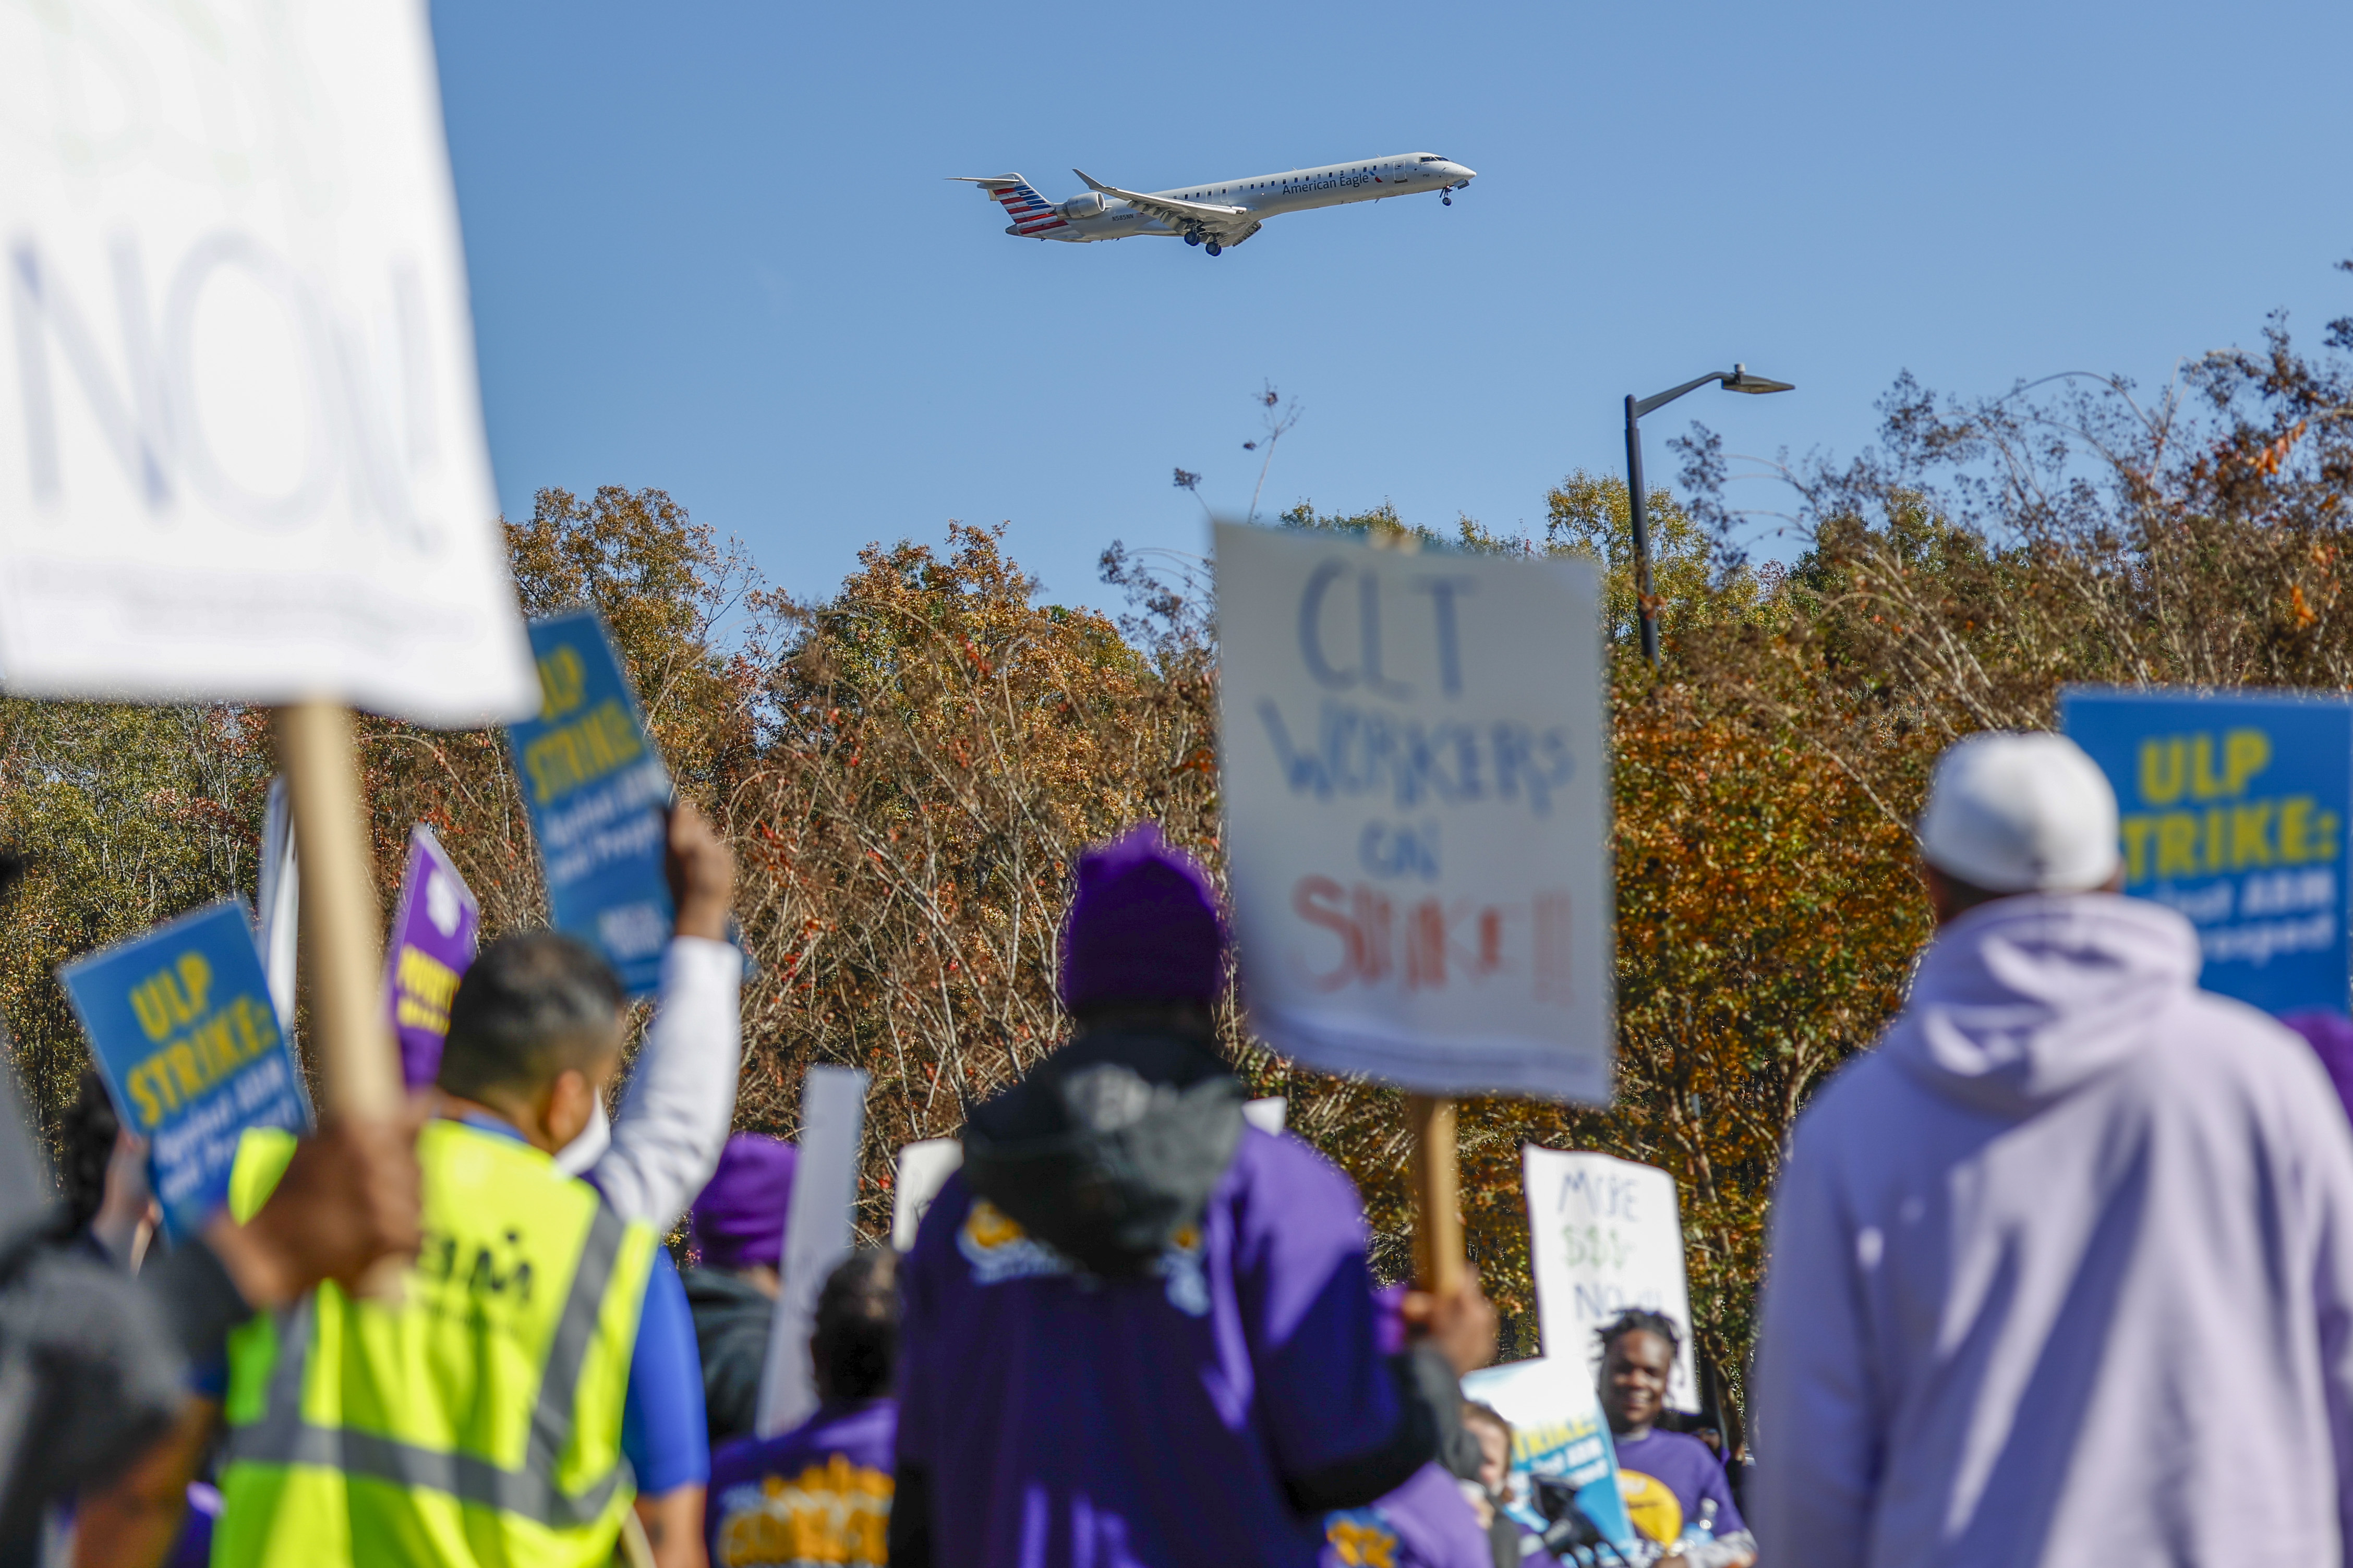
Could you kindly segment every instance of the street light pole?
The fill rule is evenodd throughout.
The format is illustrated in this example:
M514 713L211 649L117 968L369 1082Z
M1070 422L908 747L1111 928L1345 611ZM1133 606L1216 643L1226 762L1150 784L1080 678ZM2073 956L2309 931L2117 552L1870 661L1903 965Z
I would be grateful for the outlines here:
M1795 390L1793 384L1748 374L1744 364L1736 363L1730 373L1711 373L1645 399L1629 395L1625 400L1625 429L1631 528L1636 561L1636 585L1641 647L1644 659L1655 667L1659 663L1658 600L1653 592L1646 492L1644 484L1639 418L1711 382L1721 383L1725 390L1757 395Z
M1653 595L1646 495L1637 397L1629 394L1625 400L1625 438L1629 480L1632 539L1636 558L1636 594L1642 658L1655 668L1659 661L1659 642Z

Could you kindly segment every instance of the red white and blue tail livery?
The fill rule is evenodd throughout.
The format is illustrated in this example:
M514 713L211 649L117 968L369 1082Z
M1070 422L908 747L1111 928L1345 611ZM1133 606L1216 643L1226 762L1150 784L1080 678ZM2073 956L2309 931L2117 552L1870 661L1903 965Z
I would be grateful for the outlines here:
M1073 171L1089 191L1061 203L1050 204L1019 174L960 178L1003 205L1013 220L1005 232L1019 237L1075 242L1114 239L1140 234L1180 237L1215 256L1255 234L1266 218L1293 211L1430 192L1440 193L1445 205L1475 177L1474 172L1439 154L1413 153L1153 193L1139 193L1101 184L1081 171Z

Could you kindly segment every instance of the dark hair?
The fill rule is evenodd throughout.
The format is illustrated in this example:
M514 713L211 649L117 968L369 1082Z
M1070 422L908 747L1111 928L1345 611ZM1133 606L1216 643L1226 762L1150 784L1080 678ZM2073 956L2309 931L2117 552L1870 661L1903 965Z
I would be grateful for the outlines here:
M84 1068L76 1099L60 1118L60 1167L66 1210L59 1217L58 1232L66 1237L78 1236L95 1219L103 1203L108 1169L120 1130L119 1116L95 1068Z
M1672 1318L1661 1312L1641 1309L1628 1309L1596 1332L1604 1354L1620 1339L1632 1332L1647 1332L1658 1336L1668 1345L1671 1360L1679 1354L1683 1342L1681 1329Z
M476 1099L485 1090L535 1091L567 1069L587 1070L614 1048L617 1021L626 1003L625 991L607 963L584 942L557 931L540 931L504 937L483 951L467 971L451 1002L449 1032L438 1075L438 1085L455 1094Z
M894 1375L900 1318L895 1252L887 1247L867 1247L854 1252L832 1270L821 1288L816 1305L811 1347L812 1363L828 1395L836 1399L868 1399L889 1392Z

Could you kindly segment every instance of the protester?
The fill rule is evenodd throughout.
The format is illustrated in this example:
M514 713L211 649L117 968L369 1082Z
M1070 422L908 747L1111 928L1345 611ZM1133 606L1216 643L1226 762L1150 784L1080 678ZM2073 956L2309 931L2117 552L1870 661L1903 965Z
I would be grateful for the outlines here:
M778 1295L783 1238L797 1157L793 1144L765 1135L743 1133L728 1139L713 1175L691 1206L690 1237L699 1262L682 1274L701 1355L709 1438L713 1447L753 1434L774 1308Z
M41 1509L76 1489L105 1488L130 1467L147 1468L185 1412L186 1366L217 1353L229 1331L256 1311L282 1307L323 1279L355 1282L383 1258L410 1256L418 1245L418 1175L413 1150L416 1117L371 1125L332 1121L292 1148L279 1191L242 1225L224 1214L133 1281L118 1268L37 1244L56 1220L45 1199L52 1184L18 1100L13 1074L0 1068L0 1385L11 1392L0 1407L0 1565L37 1562ZM142 1551L159 1554L171 1542L185 1496L185 1472L175 1458L157 1482L159 1520L139 1536Z
M1661 1312L1629 1309L1598 1332L1603 1353L1599 1396L1615 1447L1621 1496L1636 1531L1662 1550L1661 1564L1686 1568L1747 1568L1757 1558L1756 1539L1746 1529L1716 1453L1695 1437L1661 1426L1669 1383L1680 1352L1681 1332L1674 1321Z
M1482 1517L1472 1497L1485 1498L1477 1481L1485 1457L1477 1436L1461 1420L1459 1406L1454 1443L1440 1445L1440 1461L1424 1465L1402 1484L1364 1507L1336 1510L1325 1517L1323 1568L1490 1568L1494 1557L1487 1531L1493 1511ZM1407 1348L1401 1311L1405 1289L1396 1286L1377 1292L1377 1343L1383 1354L1394 1354Z
M673 812L669 846L678 931L663 961L661 1003L603 1153L584 1183L565 1177L551 1160L585 1128L621 1059L624 999L614 973L589 948L553 931L508 937L485 950L458 985L439 1079L442 1114L421 1135L426 1244L398 1292L377 1300L323 1285L291 1312L242 1329L231 1353L230 1438L214 1561L221 1568L599 1562L609 1556L633 1500L659 1565L689 1568L702 1562L703 1426L689 1313L659 1241L710 1173L732 1113L739 1046L739 954L723 940L733 879L729 854L690 805ZM268 1142L250 1135L237 1172L238 1196L269 1186Z
M189 1380L189 1397L178 1416L180 1441L159 1443L109 1484L83 1489L70 1501L72 1560L77 1568L118 1568L157 1562L199 1563L209 1561L211 1526L217 1513L217 1492L191 1478L217 1414L220 1387L201 1370ZM59 1173L64 1201L53 1234L58 1246L108 1267L136 1274L160 1222L160 1209L151 1195L146 1167L147 1143L122 1127L100 1074L87 1067L60 1125Z
M1048 1568L1315 1563L1325 1512L1371 1503L1426 1466L1461 1404L1456 1378L1493 1356L1496 1317L1475 1288L1409 1304L1427 1341L1397 1359L1379 1353L1362 1207L1347 1180L1304 1142L1245 1127L1242 1089L1217 1053L1210 1012L1224 985L1228 947L1216 898L1201 870L1146 826L1082 858L1063 943L1062 994L1077 1035L1013 1089L969 1112L963 1166L936 1196L902 1268L907 1317L891 1554L894 1567Z
M2120 897L2117 805L2105 778L2075 745L2055 735L1989 734L1959 742L1938 763L1917 838L1937 931L1881 1046L1847 1064L1800 1117L1778 1184L1755 1384L1758 1468L1750 1487L1758 1537L1776 1561L1807 1564L2309 1563L2340 1560L2353 1489L2353 1142L2327 1076L2304 1043L2252 1008L2198 990L2198 933L2170 908Z
M898 1405L891 1394L897 1363L900 1323L895 1254L885 1247L856 1251L833 1269L820 1289L808 1347L819 1409L804 1424L774 1438L739 1440L713 1457L708 1529L709 1560L719 1568L795 1568L817 1563L846 1568L881 1568L887 1561L887 1525L894 1492L892 1468Z
M100 1074L92 1068L84 1068L76 1099L60 1120L59 1169L65 1201L58 1234L68 1245L78 1247L97 1260L135 1269L156 1227L161 1214L148 1189L145 1142L122 1127Z
M1482 1523L1486 1530L1494 1568L1517 1568L1524 1560L1522 1542L1529 1533L1504 1510L1507 1501L1514 1436L1510 1423L1489 1405L1467 1400L1461 1412L1461 1425L1478 1447L1479 1463L1473 1480L1478 1488Z

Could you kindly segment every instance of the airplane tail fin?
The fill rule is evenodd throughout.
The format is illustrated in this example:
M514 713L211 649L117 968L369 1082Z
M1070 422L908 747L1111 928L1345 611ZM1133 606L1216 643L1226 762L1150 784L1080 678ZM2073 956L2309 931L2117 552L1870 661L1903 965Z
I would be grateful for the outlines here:
M996 176L957 177L961 182L977 184L987 196L1002 205L1013 221L1008 232L1026 237L1039 236L1070 226L1064 218L1018 174Z

